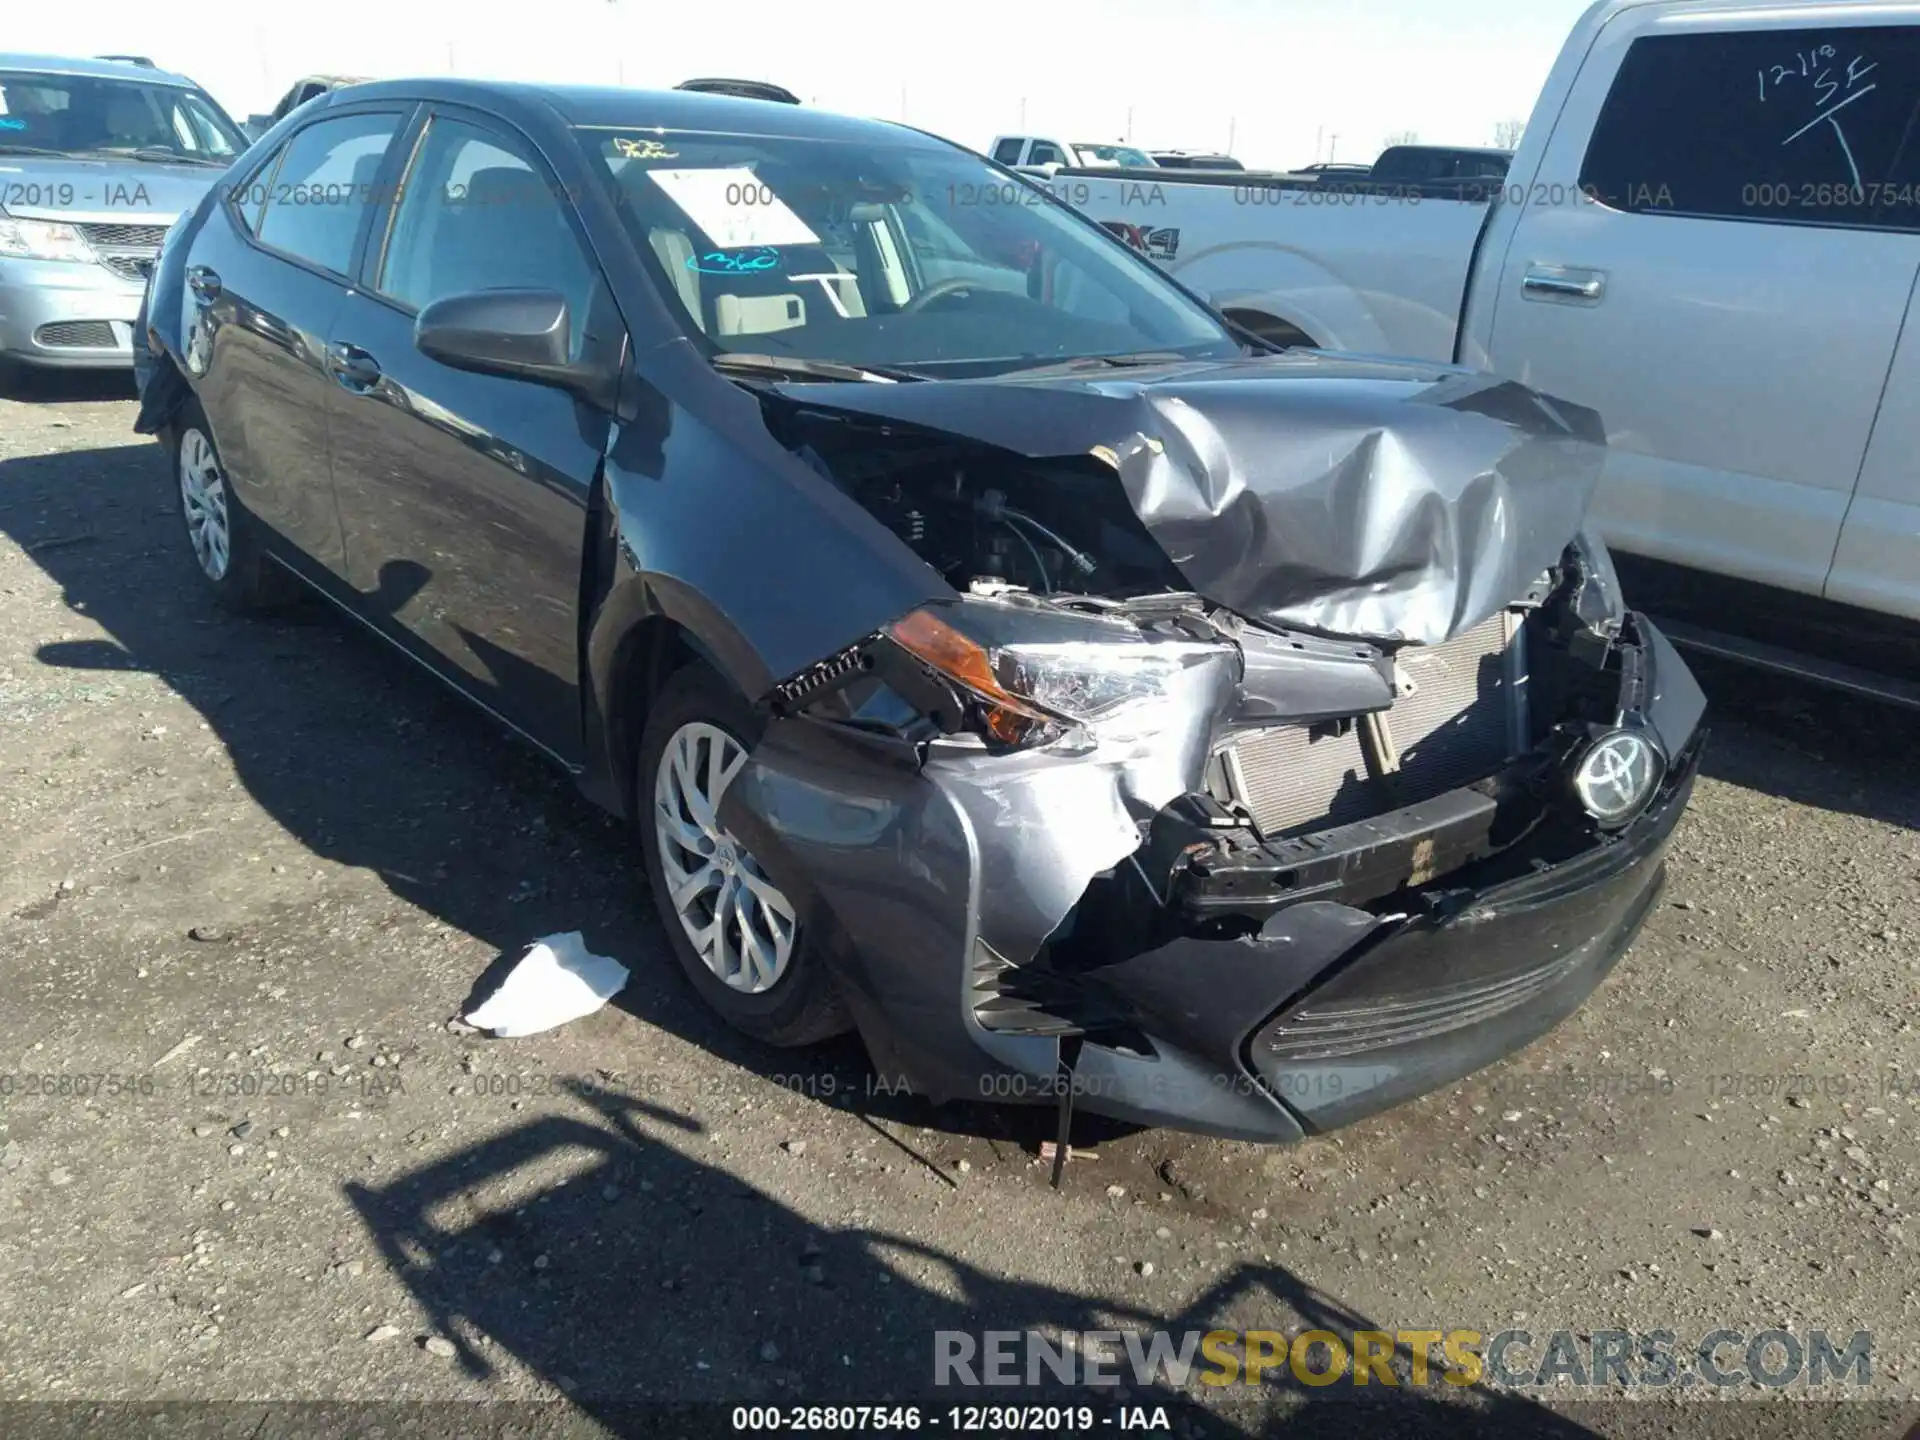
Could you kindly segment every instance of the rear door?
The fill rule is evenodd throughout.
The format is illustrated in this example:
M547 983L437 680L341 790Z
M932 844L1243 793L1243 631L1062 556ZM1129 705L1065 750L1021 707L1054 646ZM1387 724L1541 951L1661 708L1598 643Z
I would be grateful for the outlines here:
M1914 195L1891 186L1920 91L1920 31L1867 10L1797 11L1729 19L1708 9L1653 7L1624 13L1600 32L1570 91L1532 185L1508 198L1519 214L1495 296L1489 362L1501 372L1600 411L1613 447L1594 513L1606 538L1624 550L1814 594L1823 590L1920 262Z
M556 388L451 369L414 348L414 318L430 301L491 288L534 287L559 291L569 299L575 357L583 351L591 311L601 334L620 330L600 270L577 227L572 205L530 141L491 119L452 107L434 107L411 146L405 181L381 245L369 245L364 286L343 302L329 336L332 465L346 539L349 577L366 614L475 698L567 763L580 759L579 606L588 501L609 434L610 416Z
M402 105L328 116L300 128L254 174L227 187L222 212L197 237L187 270L190 312L186 358L234 489L245 507L321 570L341 575L344 558L328 467L326 335L346 294L369 214L375 177L410 108Z

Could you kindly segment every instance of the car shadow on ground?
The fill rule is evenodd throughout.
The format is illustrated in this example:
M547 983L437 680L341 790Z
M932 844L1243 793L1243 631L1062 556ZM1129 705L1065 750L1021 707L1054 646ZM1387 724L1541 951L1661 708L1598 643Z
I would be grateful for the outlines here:
M671 1435L694 1425L650 1406L720 1396L730 1406L793 1403L915 1404L942 1414L958 1403L1116 1404L1112 1391L1068 1387L1042 1368L1038 1387L935 1387L936 1332L1004 1331L1157 1331L1206 1333L1253 1308L1341 1336L1380 1328L1279 1265L1240 1265L1175 1313L994 1276L916 1241L876 1228L823 1226L686 1153L702 1134L698 1121L630 1097L574 1085L578 1116L548 1116L442 1158L376 1188L349 1183L345 1192L382 1252L471 1377L488 1380L512 1365L559 1389L616 1435ZM1394 1359L1401 1385L1320 1390L1278 1366L1257 1386L1207 1387L1197 1377L1210 1367L1196 1351L1185 1384L1163 1373L1129 1387L1124 1404L1167 1407L1185 1435L1492 1435L1568 1440L1596 1433L1519 1396L1440 1381L1407 1388L1409 1351ZM514 1198L483 1210L477 1192L503 1186ZM537 1166L550 1178L538 1186L512 1182Z

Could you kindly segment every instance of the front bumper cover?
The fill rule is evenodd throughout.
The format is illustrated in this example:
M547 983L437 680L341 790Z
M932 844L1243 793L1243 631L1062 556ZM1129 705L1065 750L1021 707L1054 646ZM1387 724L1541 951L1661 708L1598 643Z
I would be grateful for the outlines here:
M0 259L0 352L15 360L49 368L122 369L132 365L135 322L145 283L125 279L98 265L70 262Z
M723 803L721 816L800 905L884 1077L936 1098L1057 1104L1068 1090L1076 1107L1136 1122L1259 1141L1287 1141L1355 1121L1472 1072L1530 1043L1578 1007L1624 953L1660 891L1667 847L1689 797L1703 742L1704 699L1676 652L1642 616L1626 619L1617 710L1653 730L1672 761L1657 796L1631 825L1606 836L1542 802L1535 754L1493 781L1366 822L1331 867L1337 883L1241 896L1155 872L1155 831L1193 818L1163 769L1192 770L1195 736L1171 737L1176 765L1109 767L1039 755L931 762L904 743L799 715L774 720Z

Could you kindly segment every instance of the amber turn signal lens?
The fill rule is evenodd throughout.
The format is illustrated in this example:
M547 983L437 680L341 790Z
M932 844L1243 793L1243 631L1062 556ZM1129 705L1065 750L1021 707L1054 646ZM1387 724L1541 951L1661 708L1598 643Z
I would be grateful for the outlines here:
M1036 729L1051 729L1054 718L1007 691L996 677L987 651L980 644L931 613L923 610L913 612L891 627L890 638L921 660L980 698L986 728L993 739L1007 745L1019 745L1032 738Z

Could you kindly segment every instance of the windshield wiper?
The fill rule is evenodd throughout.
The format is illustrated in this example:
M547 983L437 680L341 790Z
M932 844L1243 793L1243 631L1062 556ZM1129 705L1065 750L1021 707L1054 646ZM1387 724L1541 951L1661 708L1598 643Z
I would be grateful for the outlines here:
M0 142L0 153L65 158L69 152L43 147Z
M716 369L749 371L783 376L788 378L868 382L905 382L926 380L926 376L909 371L885 367L863 366L828 360L734 352L723 352L713 357L712 362Z
M1195 357L1178 352L1162 350L1080 356L1020 366L1012 373L1029 374L1052 370L1076 370L1098 368L1120 368L1157 365L1190 361Z

